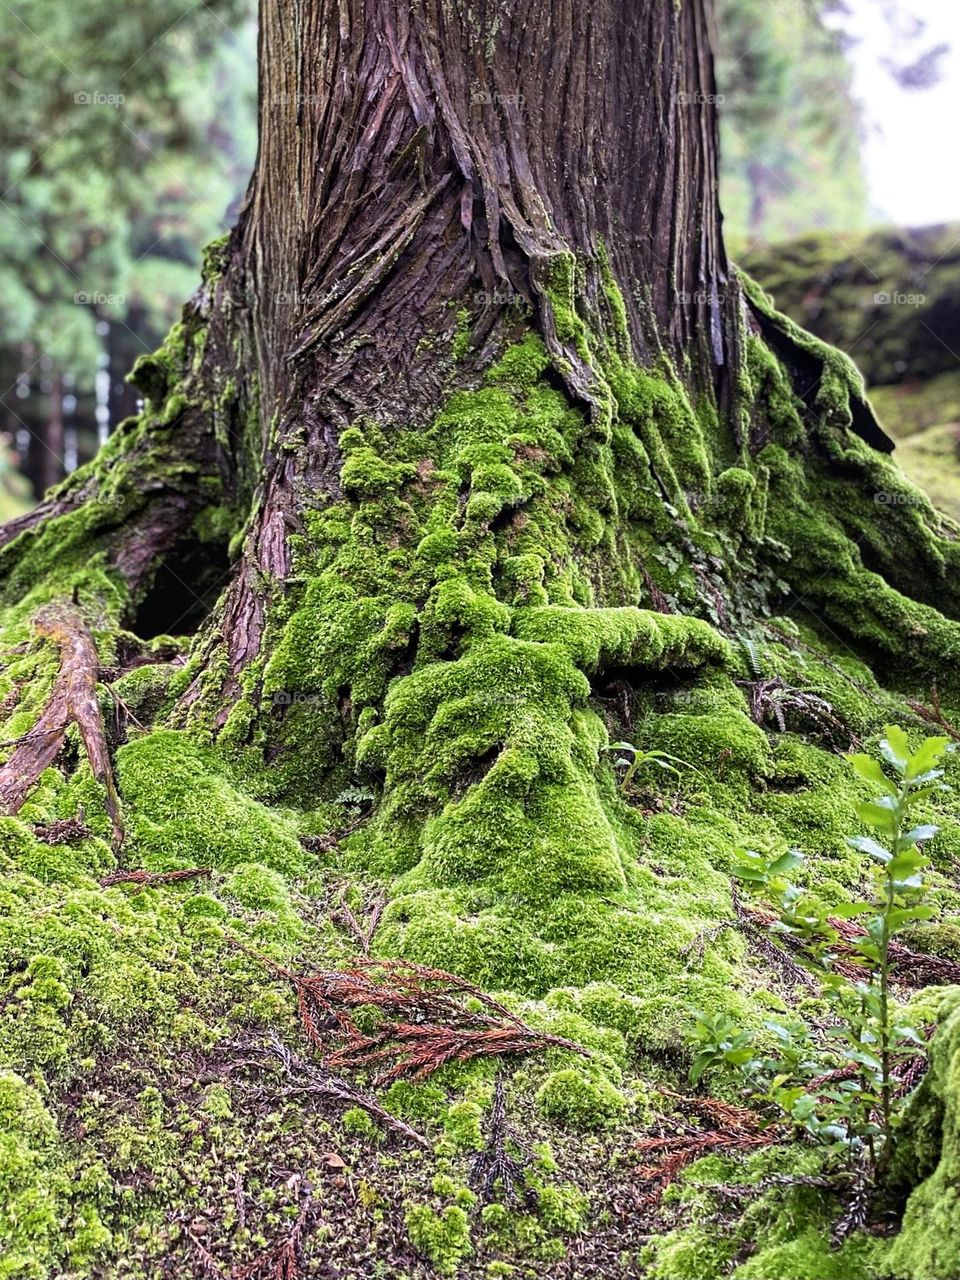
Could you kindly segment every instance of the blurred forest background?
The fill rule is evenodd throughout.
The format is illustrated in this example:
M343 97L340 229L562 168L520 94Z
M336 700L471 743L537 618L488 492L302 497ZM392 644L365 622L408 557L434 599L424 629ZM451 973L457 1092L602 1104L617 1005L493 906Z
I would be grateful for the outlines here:
M4 104L0 120L0 521L24 508L93 453L119 421L139 407L125 376L137 356L156 347L198 281L202 248L232 224L254 159L256 144L256 29L254 0L129 0L121 6L101 0L10 0L0 56ZM919 0L720 0L718 72L722 129L722 197L730 253L802 324L850 351L865 373L884 424L898 439L900 465L931 493L940 506L960 518L960 254L960 224L891 227L889 213L872 199L865 161L872 126L871 105L857 88L858 56L863 67L863 20L883 28L890 52L874 59L891 92L923 95L936 87L952 49L917 13Z

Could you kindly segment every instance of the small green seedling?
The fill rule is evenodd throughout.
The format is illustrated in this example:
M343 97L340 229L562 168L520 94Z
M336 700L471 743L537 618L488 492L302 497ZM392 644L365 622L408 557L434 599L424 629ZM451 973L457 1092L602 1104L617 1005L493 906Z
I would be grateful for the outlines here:
M622 767L625 771L619 785L619 791L623 794L628 793L638 771L648 766L653 766L671 773L679 780L681 776L678 766L688 769L695 769L688 762L659 750L644 751L627 742L623 741L609 745L605 750L629 753L617 759L615 763L617 767Z

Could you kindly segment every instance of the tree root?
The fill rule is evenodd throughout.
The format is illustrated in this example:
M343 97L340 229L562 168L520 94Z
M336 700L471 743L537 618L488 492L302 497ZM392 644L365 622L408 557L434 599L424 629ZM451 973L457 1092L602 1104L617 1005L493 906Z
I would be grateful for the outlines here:
M0 811L12 816L21 809L31 789L45 769L54 763L63 745L66 730L72 721L77 724L95 778L104 788L115 848L119 848L124 838L119 801L97 696L100 664L95 642L76 606L60 604L48 607L36 615L35 626L38 634L58 645L61 653L60 669L47 704L34 729L20 739L10 757L0 768Z

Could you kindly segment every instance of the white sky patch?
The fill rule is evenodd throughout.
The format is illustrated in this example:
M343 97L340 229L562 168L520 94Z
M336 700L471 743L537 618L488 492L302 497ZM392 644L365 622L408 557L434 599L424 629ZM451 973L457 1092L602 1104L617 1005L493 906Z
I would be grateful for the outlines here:
M876 220L915 226L960 219L960 5L957 0L909 0L908 7L927 24L923 39L907 45L884 20L879 0L850 0L851 15L843 24L860 39L851 52L854 69L854 93L864 106L866 133L864 159ZM920 90L903 90L881 64L886 56L911 61L916 54L939 42L948 42L952 47L941 63L941 78L933 87Z

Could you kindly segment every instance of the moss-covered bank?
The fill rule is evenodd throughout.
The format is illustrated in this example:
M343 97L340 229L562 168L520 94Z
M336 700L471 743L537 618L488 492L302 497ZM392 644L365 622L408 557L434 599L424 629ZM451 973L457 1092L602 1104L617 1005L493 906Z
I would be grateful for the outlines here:
M722 1012L751 1027L797 1000L737 925L729 876L736 849L806 848L811 882L833 902L856 893L863 857L845 844L862 793L836 752L856 740L870 746L885 721L924 731L910 704L938 680L947 716L958 701L956 531L855 428L865 408L855 370L807 336L785 330L790 348L822 370L815 396L749 326L732 423L669 368L633 364L614 282L606 281L607 326L592 330L579 312L572 273L558 273L552 307L557 326L593 377L589 407L569 393L561 365L519 310L495 353L462 379L470 312L437 356L450 388L434 419L399 430L365 419L342 431L339 491L313 496L291 541L291 572L266 623L263 646L225 707L216 610L197 639L133 635L138 603L116 555L125 533L80 509L23 534L4 553L0 740L30 732L57 671L57 656L30 625L40 601L73 595L100 648L102 704L128 836L120 850L75 730L18 815L0 819L4 906L0 922L1 1232L6 1238L0 1276L155 1276L243 1266L304 1216L307 1257L332 1256L344 1276L566 1274L568 1241L595 1254L595 1275L885 1277L927 1280L911 1235L944 1218L952 1111L940 1168L912 1196L894 1267L887 1242L856 1237L837 1255L828 1245L832 1201L816 1188L773 1190L707 1240L695 1222L705 1183L815 1168L817 1154L800 1148L690 1171L678 1189L676 1223L637 1211L629 1147L684 1078L695 1011ZM503 997L534 1028L577 1041L590 1056L559 1048L502 1064L523 1185L486 1203L469 1169L496 1113L495 1061L447 1066L424 1084L394 1083L380 1102L426 1135L429 1152L405 1145L361 1108L319 1099L258 1057L273 1030L308 1060L288 985L260 960L325 968L346 963L382 887L390 898L372 940L374 952L443 968ZM802 716L781 730L751 718L746 682L766 679L819 695L842 727L839 741ZM939 929L926 934L934 948L960 928L960 820L936 797ZM199 475L196 537L243 540L241 500ZM175 440L183 407L168 372L154 385L127 437ZM643 768L624 792L611 742L669 752L678 774ZM129 484L124 436L72 486ZM101 880L119 868L205 871L198 880L102 887ZM195 329L173 361L183 379L204 339ZM50 824L83 817L68 838Z

